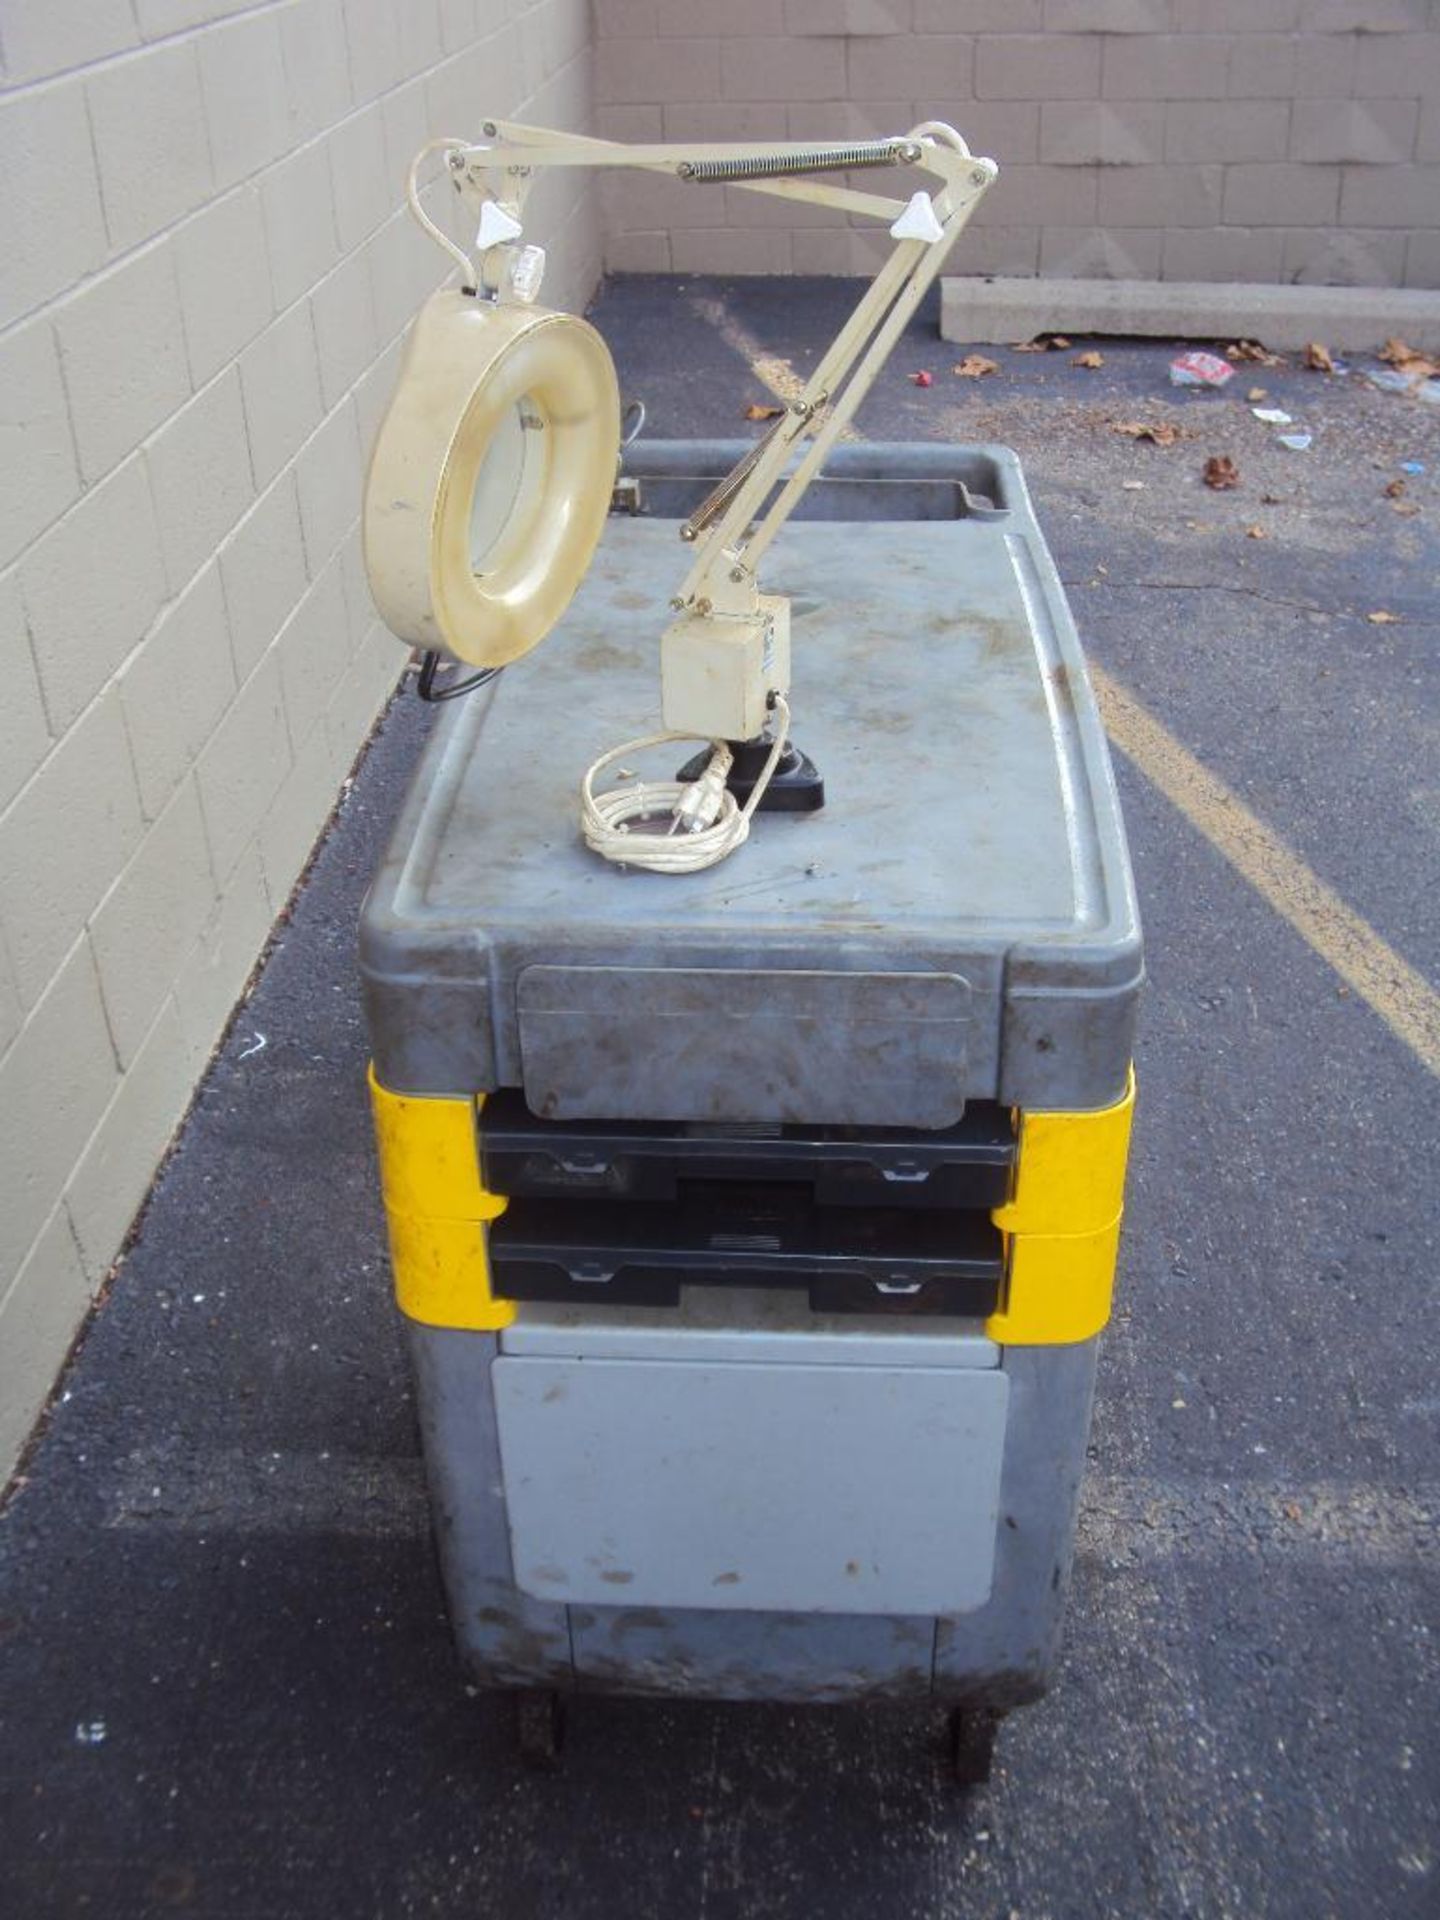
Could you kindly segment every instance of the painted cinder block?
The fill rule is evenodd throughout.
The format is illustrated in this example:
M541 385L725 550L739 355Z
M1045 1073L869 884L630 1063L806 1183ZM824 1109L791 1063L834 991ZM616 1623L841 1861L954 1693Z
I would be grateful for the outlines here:
M210 197L214 184L195 43L187 39L163 44L95 70L86 80L85 88L108 232L114 248L127 248L160 232Z
M116 1250L123 1242L188 1104L193 1079L191 1061L174 999L167 995L99 1122L66 1187L65 1205L88 1277L93 1285L102 1280Z
M1440 165L1381 167L1344 167L1339 212L1340 225L1381 228L1418 229L1433 225L1440 202Z
M1162 233L1158 229L1130 228L1111 229L1096 227L1069 228L1047 227L1041 230L1039 272L1047 277L1097 279L1157 278L1161 268Z
M1116 38L1105 43L1103 93L1107 99L1220 99L1226 94L1232 42L1229 36L1213 34L1154 34Z
M1216 101L1174 101L1165 106L1164 160L1174 163L1232 163L1282 160L1286 157L1291 117L1272 100L1224 100Z
M1355 94L1362 98L1433 98L1440 90L1440 30L1421 33L1383 34L1366 31L1358 37ZM1440 28L1439 18L1432 25Z
M43 79L104 59L140 44L140 35L129 0L87 0L83 6L56 4L56 0L6 0L4 15L4 63L6 84L11 87Z
M268 897L279 902L286 900L309 860L317 840L337 801L337 790L323 718L320 714L308 735L301 741L292 765L260 827L258 841Z
M1388 166L1405 163L1414 156L1421 104L1417 99L1388 98L1369 100L1300 99L1291 104L1290 157L1301 162L1331 163L1342 162Z
M233 365L186 405L147 442L145 451L168 578L173 592L179 592L212 555L255 500L256 490L251 470L239 376Z
M1233 32L1251 35L1261 33L1291 33L1301 26L1306 0L1172 0L1173 12L1171 24L1179 32Z
M1043 163L1066 165L1142 166L1162 160L1166 133L1166 107L1162 102L1046 101L1040 107L1039 153Z
M1440 287L1440 232L1433 230L1412 232L1407 239L1404 278L1404 285L1413 288L1431 289Z
M275 12L267 10L245 15L200 37L197 43L203 104L216 188L223 190L254 175L289 149L292 138L287 108L281 34Z
M318 424L324 412L312 318L308 303L301 302L280 316L240 357L239 368L252 471L257 489L266 487Z
M130 1069L168 993L176 971L214 909L216 891L194 777L184 779L90 919L90 933L112 1040L123 1071Z
M718 41L662 37L652 41L600 42L596 48L594 72L597 97L602 100L651 102L668 99L715 99L720 97L720 49Z
M310 297L323 403L331 409L354 387L378 354L379 342L372 286L365 255L352 252L316 286Z
M971 97L974 78L974 41L969 35L952 34L946 35L904 35L854 41L848 48L847 91L861 98L916 98L922 94L941 96L955 105Z
M334 126L349 110L352 104L349 58L341 0L294 0L278 11L286 101L292 142L307 140Z
M283 704L279 658L273 646L240 690L198 758L197 775L209 846L218 884L224 887L290 768L291 751Z
M0 101L0 176L6 184L5 266L0 278L0 325L5 325L73 285L105 260L109 244L103 215L82 79L67 79L34 91L20 91Z
M779 32L783 20L780 0L728 0L724 5L699 9L693 0L656 0L657 31L663 37L685 37L708 36L748 38Z
M32 1426L47 1402L56 1365L62 1360L90 1303L91 1290L65 1208L57 1204L40 1230L23 1264L0 1300L0 1462L10 1463L20 1454Z
M1100 95L1103 42L1095 36L1011 33L980 36L976 46L973 90L978 99L1090 99ZM1132 98L1145 96L1124 90L1119 97Z
M17 576L14 571L0 576L0 683L6 691L0 702L0 812L44 759L51 746L51 736L42 701Z
M318 139L266 172L258 186L276 309L282 310L311 290L339 258L328 144Z
M1373 288L1405 285L1408 234L1403 230L1302 228L1284 231L1280 279L1287 284Z
M87 482L101 478L190 397L191 386L172 243L163 239L88 282L54 308L53 315L82 473Z
M1044 26L1044 0L914 0L914 27L917 32L965 31L980 34L1010 34L1039 32Z
M1227 168L1221 217L1226 225L1247 226L1332 224L1339 210L1341 170L1338 166L1283 164L1241 164Z
M990 225L1017 226L1031 223L1078 227L1097 220L1099 182L1110 177L1112 169L1040 165L1004 168L982 202L961 244L968 247L972 233Z
M377 620L367 631L327 705L324 718L332 781L337 787L349 775L379 711L392 692L407 658L392 636Z
M1226 169L1216 164L1180 166L1163 165L1136 169L1106 169L1101 172L1099 183L1099 223L1108 227L1140 226L1164 229L1176 226L1211 226L1219 220Z
M355 477L364 471L364 460L354 400L348 397L326 420L296 458L294 473L297 487L307 569L312 578L318 578L349 531L356 525L360 505Z
M263 947L281 901L272 906L263 878L258 842L252 841L243 851L228 880L218 906L178 972L174 994L193 1076L204 1070Z
M373 106L345 121L327 140L337 231L342 252L347 252L363 243L398 207L403 189L402 182L387 172L384 116L380 106Z
M1086 32L1116 34L1142 34L1168 31L1172 23L1172 0L1045 0L1044 23L1047 32Z
M93 488L27 551L18 568L30 634L50 724L58 734L71 725L123 663L150 626L168 593L159 530L143 456L137 454Z
M304 741L319 723L331 692L349 667L352 651L349 630L349 617L338 564L333 560L315 581L280 632L273 651L279 665L284 710L289 739L294 742Z
M127 662L118 683L145 818L156 819L210 737L236 692L226 609L216 565L206 567L170 607Z
M218 557L237 684L248 678L306 588L308 579L294 472L287 470L274 482L222 545Z
M1164 278L1179 281L1221 282L1234 281L1275 281L1281 273L1284 231L1274 228L1245 229L1237 227L1175 227L1165 233L1161 267Z
M0 1212L0 1273L15 1276L43 1228L118 1081L118 1069L107 1028L91 949L82 933L62 957L25 1026L0 1063L0 1190L6 1197Z
M53 327L43 315L0 336L0 566L5 566L79 498L81 481Z
M241 188L200 211L176 230L172 244L191 380L199 389L233 359L266 327L275 309L261 195L254 186Z

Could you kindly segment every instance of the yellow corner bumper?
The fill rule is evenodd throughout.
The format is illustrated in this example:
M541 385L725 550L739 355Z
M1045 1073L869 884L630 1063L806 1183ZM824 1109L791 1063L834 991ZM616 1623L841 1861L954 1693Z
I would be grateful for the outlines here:
M1013 1345L1068 1344L1088 1339L1103 1329L1110 1316L1135 1090L1133 1068L1123 1098L1110 1107L1091 1111L1029 1111L1019 1114L1019 1152L1012 1198L991 1215L1006 1237L1005 1303L987 1319L986 1331L996 1342Z
M477 1127L479 1099L410 1096L391 1092L379 1083L372 1068L368 1074L397 1303L408 1318L437 1327L488 1330L510 1325L516 1315L513 1303L493 1297L484 1224L504 1212L506 1199L487 1193L482 1182Z
M1101 1332L1110 1315L1135 1088L1133 1071L1121 1101L1096 1111L1030 1111L1019 1114L1019 1155L1012 1197L991 1215L1005 1238L1006 1264L1003 1305L985 1321L988 1337L1007 1345L1070 1344ZM371 1069L369 1077L397 1303L409 1318L437 1327L492 1330L512 1323L516 1306L492 1294L485 1225L505 1211L507 1200L484 1189L477 1123L483 1099L399 1095L380 1085Z

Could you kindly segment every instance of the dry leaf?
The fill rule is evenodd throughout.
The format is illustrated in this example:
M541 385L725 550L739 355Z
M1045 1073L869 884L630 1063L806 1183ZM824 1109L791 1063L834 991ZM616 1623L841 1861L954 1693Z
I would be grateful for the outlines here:
M1367 614L1366 618L1370 624L1381 625L1397 624L1400 617L1386 610L1376 610Z
M1178 426L1162 422L1124 421L1110 423L1111 430L1135 439L1147 439L1160 446L1170 446L1183 437L1183 430Z
M1048 351L1048 343L1042 340L1030 340L1030 341L1014 343L1011 350L1018 353L1042 353Z
M965 378L977 378L1000 371L997 362L978 354L969 354L952 368L952 372L957 376Z
M1392 511L1404 517L1414 517L1421 512L1420 504L1408 501L1399 500L1390 502Z
M1240 483L1239 472L1230 456L1219 455L1207 458L1203 471L1204 483L1213 490L1230 490L1238 487Z
M1303 1517L1302 1509L1296 1502L1285 1502L1282 1509L1285 1518L1294 1523L1298 1523Z
M1254 387L1247 392L1247 401L1253 404L1265 400L1268 396L1268 390L1262 387Z
M1406 373L1415 376L1430 377L1440 372L1440 364L1429 356L1411 347L1399 337L1390 337L1379 351L1379 358Z
M1226 349L1227 358L1233 361L1251 363L1269 366L1283 366L1285 362L1282 356L1269 351L1261 343L1248 340L1240 340Z
M1249 539L1262 540L1269 537L1268 531L1262 525L1257 524L1247 527L1246 534Z
M1387 483L1383 490L1384 497L1393 500L1401 499L1406 491L1406 481L1402 478L1395 478Z
M1320 342L1310 342L1305 346L1302 357L1304 366L1310 370L1334 372L1334 362L1329 350Z
M1049 350L1065 351L1069 349L1072 343L1068 337L1058 334L1050 336L1047 343Z
M1097 350L1088 350L1075 356L1071 363L1076 366L1091 369L1097 369L1104 365L1103 355Z
M1380 349L1380 360L1387 361L1400 372L1406 372L1417 380L1426 380L1440 370L1440 361L1435 361L1427 354L1405 345L1405 341L1390 337Z
M782 405L751 403L743 411L743 418L752 421L764 421L779 417L787 411Z

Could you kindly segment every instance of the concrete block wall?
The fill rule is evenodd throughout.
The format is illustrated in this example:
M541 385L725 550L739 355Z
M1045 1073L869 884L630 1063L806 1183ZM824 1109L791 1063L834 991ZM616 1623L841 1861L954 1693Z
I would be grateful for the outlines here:
M403 167L431 134L476 134L486 113L509 112L581 129L592 98L589 0L4 0L0 25L0 645L0 1479L16 1455L91 1298L112 1263L205 1063L405 655L373 616L356 528L363 456L396 372L399 339L419 299L445 277L445 261L401 210ZM595 208L580 184L563 181L531 203L554 263L547 294L583 304L601 265Z
M1418 287L1440 287L1440 7L1435 0L725 0L596 0L598 131L623 138L850 139L896 134L928 116L952 120L975 151L996 157L1003 173L952 258L956 273ZM735 190L613 178L605 186L607 265L616 271L869 272L889 245L872 226Z

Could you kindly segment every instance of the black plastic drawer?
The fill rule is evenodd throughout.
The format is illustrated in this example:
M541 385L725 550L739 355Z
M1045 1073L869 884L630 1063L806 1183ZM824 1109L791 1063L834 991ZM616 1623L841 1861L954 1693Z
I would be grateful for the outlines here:
M482 1161L488 1191L518 1198L597 1198L674 1203L693 1182L761 1183L782 1182L805 1185L821 1205L851 1208L989 1209L1007 1200L1016 1148L1010 1109L993 1102L974 1103L957 1125L940 1131L882 1128L543 1121L532 1116L518 1090L504 1090L487 1098L479 1119Z
M986 1216L877 1209L866 1212L815 1207L803 1189L760 1188L672 1204L514 1201L488 1231L493 1286L499 1296L515 1300L664 1306L677 1304L682 1286L715 1285L806 1289L816 1312L898 1311L978 1316L995 1309L1002 1272L1002 1237Z

